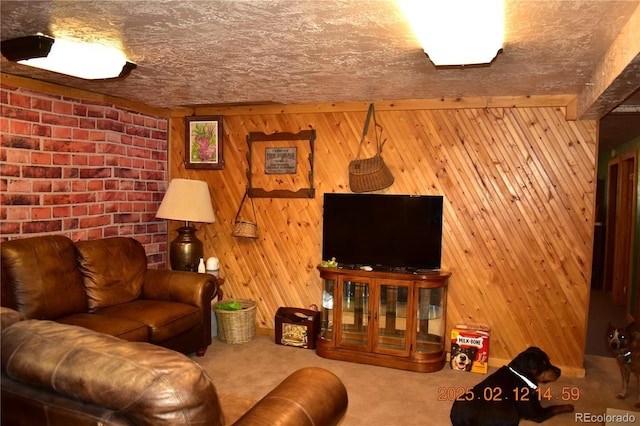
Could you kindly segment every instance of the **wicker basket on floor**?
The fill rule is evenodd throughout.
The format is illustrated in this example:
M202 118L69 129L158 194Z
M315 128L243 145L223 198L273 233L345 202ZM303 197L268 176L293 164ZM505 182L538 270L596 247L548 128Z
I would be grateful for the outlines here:
M254 337L255 333L256 302L244 299L236 300L242 308L241 310L227 310L219 309L218 306L222 304L229 304L231 300L221 301L214 304L214 309L218 330L218 338L225 343L234 344L240 344L249 342Z

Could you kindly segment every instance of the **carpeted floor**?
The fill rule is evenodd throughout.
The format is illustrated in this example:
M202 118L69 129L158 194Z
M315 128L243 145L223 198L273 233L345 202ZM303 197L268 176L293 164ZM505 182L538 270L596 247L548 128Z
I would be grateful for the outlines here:
M440 371L432 373L415 373L392 369L324 359L316 355L315 351L276 345L271 337L256 335L251 342L239 345L224 344L216 338L204 357L192 357L207 370L216 385L229 424L292 372L305 366L319 366L334 372L345 383L349 396L349 407L341 425L345 426L450 425L449 414L451 403L447 395L458 388L471 387L485 377L479 374L453 371L447 366ZM615 394L620 390L620 376L614 358L587 355L585 362L586 378L561 377L558 381L542 387L551 389L554 399L561 399L562 389L572 390L577 399L574 403L577 413L600 415L605 413L606 408L614 408L634 413L639 421L640 415L634 407L638 392L634 381L630 396L623 400L616 399ZM574 414L562 414L546 421L545 425L565 425L578 423ZM521 425L531 425L536 423L523 421ZM542 404L559 403L563 401L550 401Z

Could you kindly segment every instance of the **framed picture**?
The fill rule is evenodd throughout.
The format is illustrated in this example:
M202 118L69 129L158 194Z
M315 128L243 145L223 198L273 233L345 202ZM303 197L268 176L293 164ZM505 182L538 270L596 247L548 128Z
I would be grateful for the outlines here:
M265 174L297 174L297 147L284 147L280 148L277 147L273 148L265 148Z
M267 134L260 132L250 132L247 136L248 150L247 154L248 166L247 172L248 182L247 192L250 197L269 198L315 198L315 191L313 182L314 166L314 144L316 136L315 128L308 130L303 130L298 133L282 132Z
M224 169L223 148L223 116L187 116L185 119L185 168L190 169Z

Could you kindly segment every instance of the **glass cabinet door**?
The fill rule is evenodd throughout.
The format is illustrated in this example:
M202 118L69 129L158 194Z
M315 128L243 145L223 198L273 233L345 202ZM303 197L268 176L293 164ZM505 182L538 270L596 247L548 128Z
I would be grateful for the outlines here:
M368 329L369 331L369 296L370 286L368 282L354 281L343 280L339 289L341 297L340 299L341 306L340 327L338 341L339 345L345 347L349 346L355 349L367 350L369 346Z
M416 289L418 299L417 322L416 351L425 353L441 351L443 346L445 329L445 311L444 307L446 290L443 286L439 288L420 288Z
M378 301L377 326L376 352L397 354L401 352L408 355L409 349L408 345L410 328L408 313L411 310L412 296L408 285L403 285L399 282L387 283L381 282L379 286Z
M333 325L334 303L334 296L335 280L331 279L324 279L323 282L322 307L321 313L320 338L330 341L333 340Z

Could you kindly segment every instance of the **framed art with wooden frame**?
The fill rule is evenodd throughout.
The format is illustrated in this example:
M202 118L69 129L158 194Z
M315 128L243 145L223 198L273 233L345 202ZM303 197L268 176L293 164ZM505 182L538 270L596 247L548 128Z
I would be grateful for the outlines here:
M185 116L185 168L190 169L224 169L223 146L223 116Z
M246 171L248 182L247 192L249 197L270 198L315 198L314 177L314 143L316 136L315 128L308 130L303 130L298 133L282 132L267 134L260 132L250 132L247 136L248 149L247 154L248 167ZM305 158L309 161L297 161ZM308 178L308 187L304 185Z

